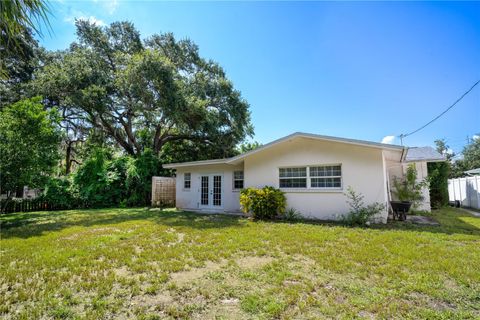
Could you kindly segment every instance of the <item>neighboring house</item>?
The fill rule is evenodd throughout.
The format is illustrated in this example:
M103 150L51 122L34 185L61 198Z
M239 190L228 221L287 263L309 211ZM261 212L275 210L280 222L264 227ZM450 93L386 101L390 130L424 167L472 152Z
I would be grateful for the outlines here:
M401 146L358 140L303 133L294 133L253 150L231 158L180 163L164 164L163 168L176 169L176 204L179 209L209 212L222 212L231 213L240 211L239 192L242 188L272 186L280 189L286 193L287 207L295 208L306 218L336 220L348 212L349 208L345 194L346 189L349 185L356 191L362 193L366 204L377 202L385 204L385 210L375 220L386 223L388 212L388 202L391 198L390 185L394 176L402 177L408 163L415 163L418 173L418 180L427 176L427 162L444 160L443 156L430 147L418 148L408 148ZM425 200L419 209L430 210L428 189L424 189Z
M464 172L467 176L475 176L480 175L480 168L474 168L476 169L469 170Z
M21 188L20 191L17 191L12 194L9 196L15 199L33 199L39 197L41 193L41 189L32 189L27 186L24 186L22 190ZM0 199L7 199L8 197L7 193L0 195Z

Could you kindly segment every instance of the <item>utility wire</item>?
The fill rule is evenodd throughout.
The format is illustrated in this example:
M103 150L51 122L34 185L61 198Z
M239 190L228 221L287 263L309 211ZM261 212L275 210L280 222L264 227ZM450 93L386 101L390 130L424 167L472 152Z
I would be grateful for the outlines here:
M415 133L423 129L435 121L447 112L452 108L459 102L477 86L480 82L480 80L478 80L474 85L459 98L450 106L445 110L433 119L421 127L409 133L405 134L400 134L400 139L402 139Z

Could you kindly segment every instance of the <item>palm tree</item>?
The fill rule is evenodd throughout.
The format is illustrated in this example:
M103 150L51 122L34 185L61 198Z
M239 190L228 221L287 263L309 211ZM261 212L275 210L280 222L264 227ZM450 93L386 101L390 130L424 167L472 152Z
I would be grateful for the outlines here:
M14 54L23 55L22 44L22 36L27 28L42 36L41 24L45 24L49 30L50 26L48 19L49 9L45 1L41 0L0 0L0 60L9 54ZM8 76L4 65L0 63L0 78Z

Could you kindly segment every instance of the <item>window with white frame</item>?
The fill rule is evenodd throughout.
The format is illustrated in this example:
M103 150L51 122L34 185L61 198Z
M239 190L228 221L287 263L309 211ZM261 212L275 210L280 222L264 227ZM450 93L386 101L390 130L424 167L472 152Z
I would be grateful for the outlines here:
M291 168L279 168L279 182L280 188L307 188L307 167L293 167Z
M338 189L342 188L342 184L341 165L337 164L338 165L308 166L302 167L280 168L279 171L279 184L280 188L327 189Z
M234 171L234 175L233 184L234 189L243 189L244 187L244 172L242 171Z
M320 166L310 167L309 170L310 184L311 188L341 188L341 165L329 165L327 166Z
M184 173L184 189L190 189L191 187L191 173Z

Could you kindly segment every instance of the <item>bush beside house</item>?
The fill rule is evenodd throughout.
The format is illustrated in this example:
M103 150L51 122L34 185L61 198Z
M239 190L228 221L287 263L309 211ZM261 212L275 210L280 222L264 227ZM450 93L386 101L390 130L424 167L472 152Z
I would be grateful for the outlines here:
M273 219L284 213L286 208L286 198L283 192L280 190L270 186L267 186L261 189L253 188L242 189L240 196L240 204L244 213L251 214L254 219Z
M428 163L427 165L428 169L429 181L430 201L432 208L440 208L448 205L449 200L448 187L448 177L450 173L450 164L447 162L435 162L433 163Z
M367 205L365 205L364 200L364 196L360 193L356 192L353 188L349 186L346 193L347 201L350 207L350 211L345 215L343 217L342 222L347 225L352 226L364 226L369 224L373 220L374 216L380 213L384 209L384 205L377 202Z
M66 177L58 178L51 178L47 184L42 197L50 204L68 208L83 207L89 208L112 207L116 206L125 207L149 205L151 196L151 177L157 175L161 167L157 158L148 150L142 155L136 158L124 155L120 156L116 155L108 148L96 148L74 173Z

